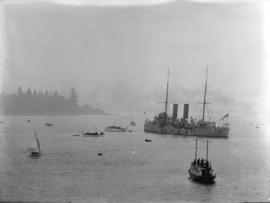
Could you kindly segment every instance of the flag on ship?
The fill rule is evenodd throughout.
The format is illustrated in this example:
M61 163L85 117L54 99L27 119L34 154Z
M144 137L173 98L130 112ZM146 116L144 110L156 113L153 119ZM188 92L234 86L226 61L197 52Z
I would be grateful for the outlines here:
M219 121L221 121L225 119L225 118L229 116L229 113L225 114Z

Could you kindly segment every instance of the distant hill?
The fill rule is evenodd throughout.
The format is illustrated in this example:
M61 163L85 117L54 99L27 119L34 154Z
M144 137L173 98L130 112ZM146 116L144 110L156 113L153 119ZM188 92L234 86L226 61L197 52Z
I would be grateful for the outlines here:
M24 92L22 88L18 87L17 93L9 94L2 94L1 99L0 110L2 114L78 114L82 115L97 114L106 114L103 110L97 108L93 108L89 105L80 106L77 104L78 94L74 88L71 89L71 93L69 98L66 98L58 94L57 91L52 92L44 91L46 92L38 91L33 91L29 88Z

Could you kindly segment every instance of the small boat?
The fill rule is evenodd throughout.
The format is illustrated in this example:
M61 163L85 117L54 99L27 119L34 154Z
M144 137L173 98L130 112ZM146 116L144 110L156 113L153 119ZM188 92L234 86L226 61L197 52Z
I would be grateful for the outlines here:
M29 149L30 153L31 156L36 157L40 156L41 155L41 151L40 144L39 140L37 136L37 135L36 131L34 134L33 141Z
M73 134L73 136L80 136L80 134Z
M82 132L82 135L85 136L97 136L100 134L98 132L94 132L86 131L87 132Z
M82 135L85 137L92 137L90 136L95 137L100 136L105 134L102 132L98 132L97 128L95 128L95 131L88 131L88 130L84 132L82 132Z
M149 138L145 139L145 142L151 142L153 141Z
M196 182L200 182L202 183L209 184L214 183L214 180L216 176L216 174L214 174L214 172L210 163L208 160L208 139L207 142L207 148L206 157L205 161L202 157L202 159L197 159L197 138L196 141L195 159L191 163L190 169L187 171L189 171L190 179Z
M45 122L45 126L51 127L56 124L47 122L46 124Z
M104 153L100 152L96 155L101 156L103 156L103 154Z
M112 132L126 132L127 130L127 128L125 128L118 126L113 125L111 126L105 127L105 131Z

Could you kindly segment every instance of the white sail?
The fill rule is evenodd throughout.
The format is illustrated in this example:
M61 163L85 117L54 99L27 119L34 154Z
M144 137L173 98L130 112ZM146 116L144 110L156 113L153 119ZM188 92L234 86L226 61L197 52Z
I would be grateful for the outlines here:
M29 148L29 151L34 152L41 153L39 139L38 141L37 133L35 132L32 143L31 144Z
M34 139L29 148L30 151L39 151L38 146L35 140Z

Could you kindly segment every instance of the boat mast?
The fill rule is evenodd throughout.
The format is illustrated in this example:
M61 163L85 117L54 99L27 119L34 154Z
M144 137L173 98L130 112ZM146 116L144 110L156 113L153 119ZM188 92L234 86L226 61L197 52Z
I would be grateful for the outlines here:
M195 150L195 160L197 160L197 139L194 140L196 140L196 144L195 147L196 145Z
M168 71L167 75L168 73L167 78L167 86L166 95L165 108L165 114L167 117L167 113L168 101L168 95L169 81L169 77L170 71L169 73L169 69L168 67Z
M208 141L207 139L207 144L206 157L206 161L208 161Z
M208 67L207 65L206 74L206 80L204 94L203 109L203 116L202 120L204 121L205 116L205 112L206 100L207 84L208 71Z

